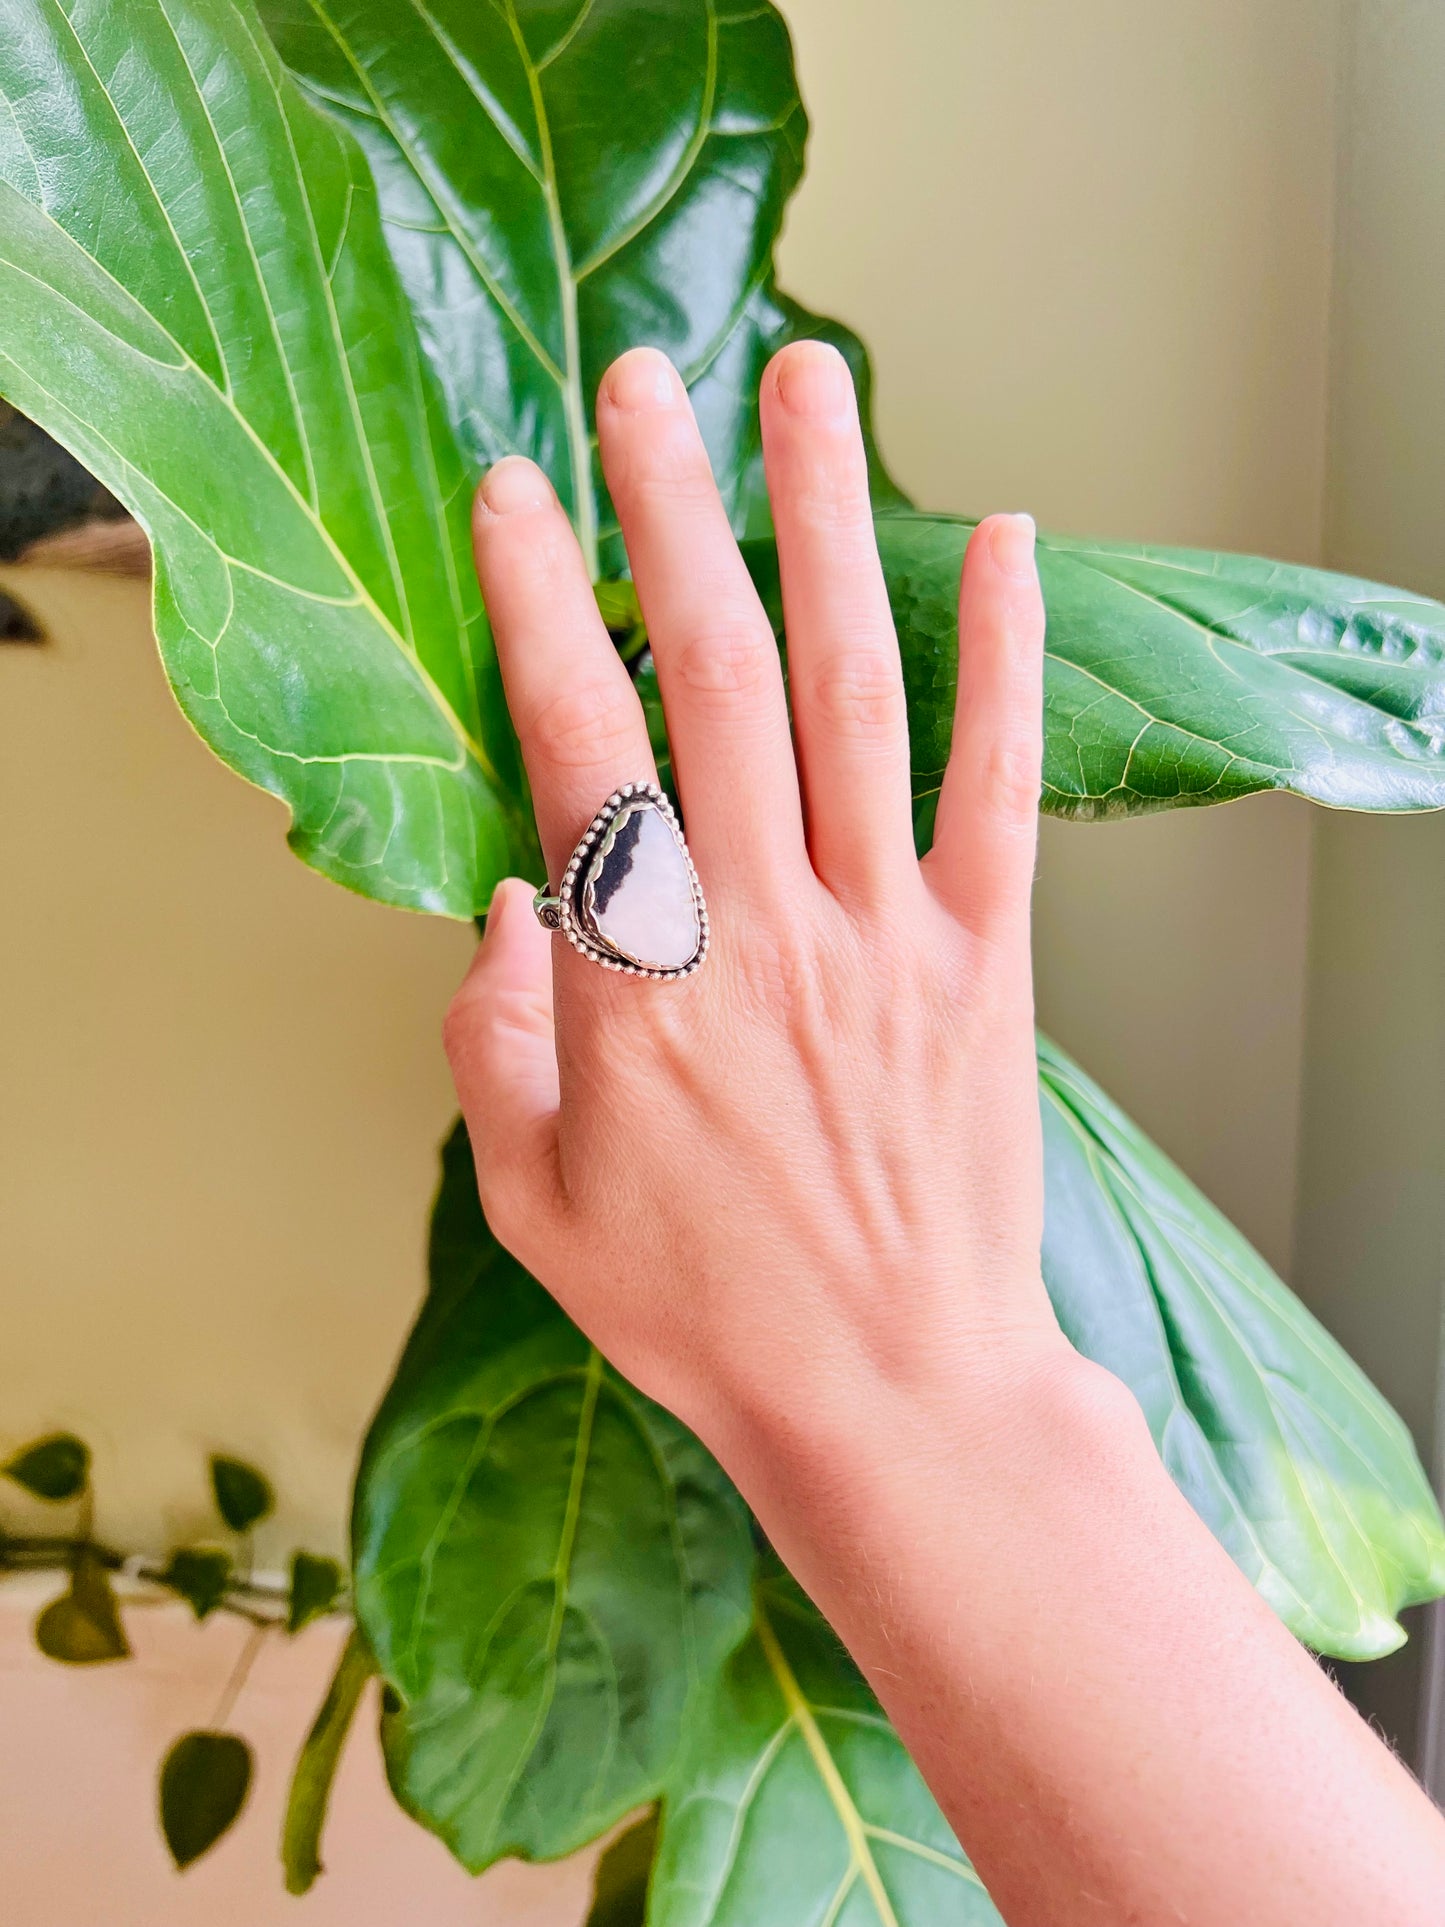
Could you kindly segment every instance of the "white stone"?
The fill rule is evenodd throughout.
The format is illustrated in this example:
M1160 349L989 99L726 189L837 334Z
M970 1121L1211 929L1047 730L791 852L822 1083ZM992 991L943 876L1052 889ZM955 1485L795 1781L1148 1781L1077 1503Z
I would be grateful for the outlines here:
M601 836L584 882L580 907L582 925L618 954L646 969L676 970L691 961L700 946L701 932L688 861L669 823L649 800L625 804Z

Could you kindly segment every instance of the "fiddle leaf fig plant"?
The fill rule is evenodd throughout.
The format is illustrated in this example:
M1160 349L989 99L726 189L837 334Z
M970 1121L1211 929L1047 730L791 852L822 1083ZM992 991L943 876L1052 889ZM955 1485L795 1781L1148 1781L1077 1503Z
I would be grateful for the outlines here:
M0 391L86 464L143 525L153 546L155 633L179 705L222 760L287 804L292 849L330 878L385 903L462 918L484 914L499 876L543 873L467 542L468 497L483 466L514 449L543 463L572 515L604 612L667 754L642 622L596 457L591 397L610 358L642 341L667 350L687 381L733 523L785 649L754 399L762 364L787 339L822 335L848 355L868 419L869 363L857 338L777 288L773 247L803 164L806 125L781 15L749 0L173 0L12 0L0 17ZM328 1783L366 1679L381 1675L381 1744L396 1797L469 1867L569 1853L641 1809L653 1815L599 1885L598 1916L665 1927L791 1927L802 1918L912 1927L998 1916L860 1675L751 1529L743 1503L695 1439L618 1377L486 1229L461 1128L445 1147L425 1305L361 1454L353 1521L355 1631L299 1765L285 1835L286 1883L300 1892L317 1876ZM1175 1481L1287 1624L1319 1651L1364 1660L1400 1643L1399 1610L1445 1591L1445 1526L1404 1429L1370 1385L1236 1232L1065 1057L1039 1044L1048 1187L1044 1273L1067 1334L1132 1385ZM1044 536L1038 550L1048 615L1044 809L1089 818L1290 790L1338 808L1409 810L1445 807L1445 607L1386 587L1259 559ZM919 845L926 847L954 709L957 581L969 520L913 509L869 442L877 531L907 677ZM298 1625L341 1599L341 1575L309 1557L293 1576L288 1617ZM225 1474L215 1488L227 1519L255 1519L270 1490Z

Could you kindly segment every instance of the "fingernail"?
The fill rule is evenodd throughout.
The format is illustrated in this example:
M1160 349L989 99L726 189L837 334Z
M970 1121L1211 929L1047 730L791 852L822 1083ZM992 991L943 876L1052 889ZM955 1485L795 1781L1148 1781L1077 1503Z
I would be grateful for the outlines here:
M994 562L1002 573L1014 578L1027 579L1033 574L1036 529L1033 517L1026 513L1016 513L996 518L991 533L991 551Z
M546 506L555 496L546 474L534 463L522 456L507 456L492 466L483 479L480 490L482 500L488 510L498 515Z
M793 344L779 357L776 382L779 399L790 412L818 419L836 419L852 411L854 396L851 374L843 355L834 347L819 340Z
M640 411L666 406L676 401L681 391L679 377L665 354L653 348L636 348L628 351L611 365L605 378L606 398L620 408Z

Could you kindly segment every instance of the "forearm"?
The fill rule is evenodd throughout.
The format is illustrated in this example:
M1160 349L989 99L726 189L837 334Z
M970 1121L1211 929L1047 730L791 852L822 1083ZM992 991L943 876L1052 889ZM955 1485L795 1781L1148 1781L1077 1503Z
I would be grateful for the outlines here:
M1169 1484L1128 1393L1066 1348L1038 1277L1044 1189L1029 960L1029 911L1042 757L1044 614L1027 517L986 518L970 539L959 592L956 718L927 858L915 859L907 700L874 535L867 460L846 367L834 349L799 341L770 363L759 411L787 638L788 686L678 375L655 353L622 357L598 400L599 447L648 629L696 878L705 879L711 940L679 980L640 982L623 967L677 956L677 856L641 865L631 901L674 909L620 949L549 943L522 884L499 893L476 964L452 1008L447 1034L492 1229L629 1379L695 1427L732 1472L786 1561L859 1658L1012 1926L1189 1922L1192 1927L1426 1927L1445 1892L1445 1829L1405 1775L1269 1614ZM590 577L560 503L541 473L513 457L487 475L475 522L483 588L551 875L593 881L589 824L653 771L647 717L598 615ZM686 883L689 943L702 932L696 882Z
M923 1386L834 1383L787 1417L747 1419L722 1448L778 1549L849 1645L921 1767L1011 1927L1189 1921L1191 1927L1358 1927L1367 1919L1427 1927L1445 1908L1445 1826L1418 1788L1253 1591L1167 1479L1132 1396L1114 1379L1065 1350L1031 1344L1025 1357L1001 1354Z

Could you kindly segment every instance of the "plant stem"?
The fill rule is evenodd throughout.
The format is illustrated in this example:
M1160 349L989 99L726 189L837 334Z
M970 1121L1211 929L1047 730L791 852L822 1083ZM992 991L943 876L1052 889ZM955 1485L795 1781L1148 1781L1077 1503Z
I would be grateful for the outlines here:
M171 1592L163 1566L147 1563L135 1563L119 1551L85 1535L11 1535L0 1533L0 1574L45 1572L70 1573L83 1552L112 1574L129 1569L137 1579ZM289 1600L289 1589L248 1576L231 1578L219 1607L262 1628L283 1624Z
M263 1640L271 1627L271 1621L256 1618L253 1622L220 1698L212 1723L214 1730L223 1730L251 1671Z
M376 1668L359 1630L353 1626L339 1659L328 1692L300 1752L293 1775L283 1825L281 1852L287 1891L298 1896L308 1891L323 1868L318 1849L340 1755L364 1686Z

